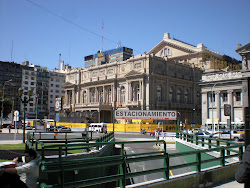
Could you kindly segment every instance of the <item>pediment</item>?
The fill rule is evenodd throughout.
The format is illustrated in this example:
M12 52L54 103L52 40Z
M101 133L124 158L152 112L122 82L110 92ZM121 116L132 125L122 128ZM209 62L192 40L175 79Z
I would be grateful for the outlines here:
M143 76L144 74L140 72L133 70L132 70L126 74L125 77L133 77L138 76L136 77L140 76Z
M250 43L247 44L237 49L236 52L240 54L249 53L250 51Z
M193 45L188 45L184 43L182 44L181 42L177 42L173 41L174 42L168 41L163 40L159 43L147 53L150 54L156 54L163 50L164 48L169 47L174 48L180 51L182 51L186 53L196 53L197 51L196 47L192 46Z
M75 85L70 82L66 82L63 86L64 87L71 87Z

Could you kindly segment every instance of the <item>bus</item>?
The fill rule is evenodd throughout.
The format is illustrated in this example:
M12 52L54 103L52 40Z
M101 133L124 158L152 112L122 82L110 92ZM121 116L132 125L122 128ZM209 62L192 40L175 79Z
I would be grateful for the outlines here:
M206 131L211 132L209 133L216 132L222 132L226 130L230 130L230 126L227 125L227 122L219 122L219 125L218 122L214 122L214 130L213 132L213 127L211 122L205 124ZM231 129L234 130L235 130L240 133L244 133L245 125L245 123L243 122L231 122Z

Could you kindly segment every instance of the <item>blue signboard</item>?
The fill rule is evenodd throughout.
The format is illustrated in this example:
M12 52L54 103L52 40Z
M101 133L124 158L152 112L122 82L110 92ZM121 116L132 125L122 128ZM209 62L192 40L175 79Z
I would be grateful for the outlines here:
M59 122L60 118L60 113L56 113L56 122Z

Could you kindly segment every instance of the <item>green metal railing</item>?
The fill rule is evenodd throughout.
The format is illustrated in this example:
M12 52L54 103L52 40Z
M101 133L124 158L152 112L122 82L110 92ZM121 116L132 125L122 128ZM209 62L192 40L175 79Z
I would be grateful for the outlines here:
M37 139L34 132L32 133L28 133L27 137L26 144L29 148L33 148L41 158L41 160L45 160L46 153L50 152L51 151L57 151L58 153L58 157L62 157L62 153L66 157L69 151L79 150L79 149L87 151L87 152L93 149L93 146L96 146L95 150L97 150L104 145L100 144L103 142L107 142L113 139L114 137L114 132L112 132L102 135L102 136L95 139L92 138L92 133L90 138L86 135L81 138L68 138L67 135L69 133L62 133L60 134L65 134L65 138L63 139L55 139L45 138L51 133L46 132L47 136L43 138L43 136L40 132L38 137ZM89 142L93 143L97 142L99 143L98 145L94 145ZM52 132L51 135L53 134Z
M203 147L207 146L208 149L215 148L222 146L229 146L227 147L234 146L239 146L239 147L243 146L243 143L241 143L233 141L218 139L208 137L204 137L196 135L189 134L183 133L179 133L179 138L186 141L191 143L195 143L197 145L201 145ZM229 149L227 151L227 155L230 155L230 152L235 152L235 150Z
M41 172L47 174L52 173L56 173L60 174L57 183L52 185L48 185L43 181L40 186L43 188L55 187L86 187L115 181L119 183L119 187L126 187L126 180L137 176L148 175L154 173L163 172L164 176L166 180L170 178L170 170L180 169L185 167L196 166L196 172L201 172L203 164L215 161L219 161L221 166L225 166L226 162L226 159L237 157L241 160L242 155L243 151L243 144L232 144L229 146L216 146L216 148L201 150L184 152L174 153L171 154L167 153L167 147L165 141L159 141L163 146L163 151L156 151L152 152L142 153L125 154L124 149L126 144L154 143L158 141L133 141L131 142L106 142L86 143L85 145L88 147L94 147L98 148L104 145L121 145L121 151L120 155L107 156L103 157L88 158L71 160L65 161L62 160L62 152L59 152L60 154L58 161L42 161L41 166ZM97 168L97 169L101 166L106 167L117 166L120 170L115 174L110 175L106 175L99 177L95 177L83 179L75 181L65 181L64 173L76 170L83 170ZM127 164L148 161L152 161L158 159L162 159L163 161L162 167L154 169L145 169L141 171L133 172L128 172L126 169ZM169 161L176 157L182 157L189 155L195 155L197 159L193 162L175 165L171 165ZM213 151L220 152L220 157L216 157L209 159L203 159L202 154ZM66 144L69 149L72 145L70 144ZM182 137L181 133L179 137ZM227 151L234 151L230 152Z

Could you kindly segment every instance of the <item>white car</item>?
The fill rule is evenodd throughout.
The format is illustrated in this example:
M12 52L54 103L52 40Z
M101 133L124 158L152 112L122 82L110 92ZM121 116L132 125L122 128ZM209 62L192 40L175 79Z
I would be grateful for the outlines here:
M208 138L210 137L210 134L207 132L197 132L195 135L199 137L203 137Z
M230 131L226 131L228 132L217 133L213 135L213 138L219 139L230 140ZM231 131L231 139L236 141L243 140L244 140L244 135L240 133L237 133L237 131Z

